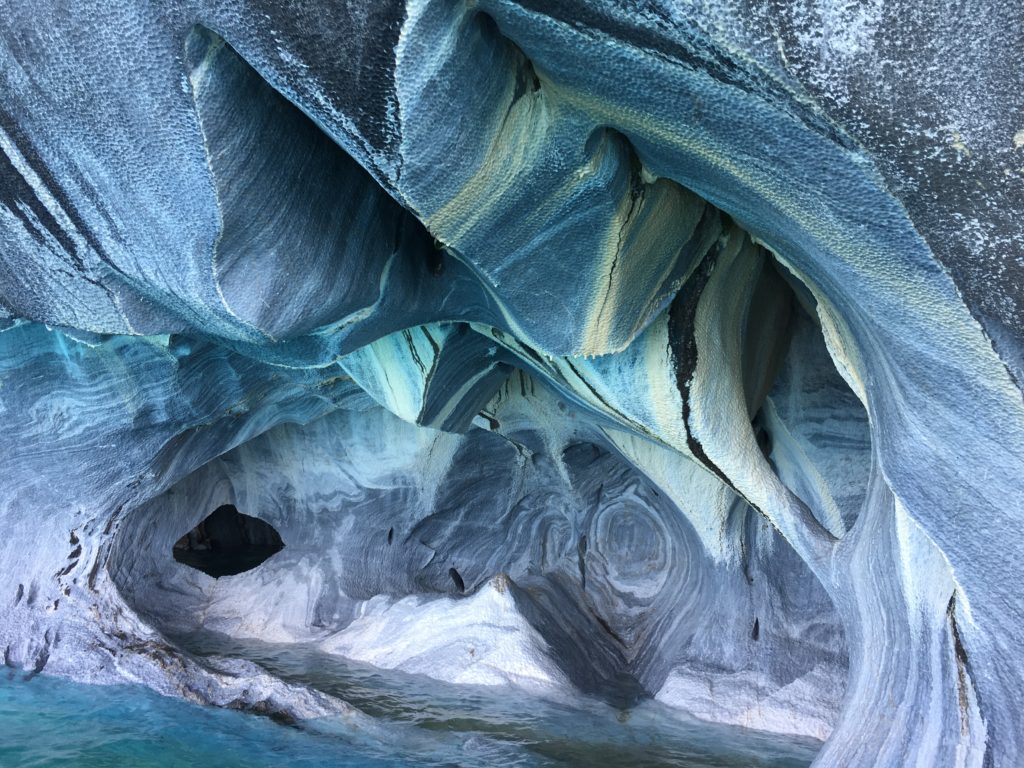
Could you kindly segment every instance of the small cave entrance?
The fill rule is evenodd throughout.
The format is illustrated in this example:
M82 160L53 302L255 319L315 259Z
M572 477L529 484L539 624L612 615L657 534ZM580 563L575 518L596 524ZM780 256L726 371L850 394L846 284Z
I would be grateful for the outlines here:
M267 522L251 516L240 513L234 505L227 504L219 507L175 543L172 550L174 559L178 562L201 571L215 578L239 574L254 569L285 547L277 530Z

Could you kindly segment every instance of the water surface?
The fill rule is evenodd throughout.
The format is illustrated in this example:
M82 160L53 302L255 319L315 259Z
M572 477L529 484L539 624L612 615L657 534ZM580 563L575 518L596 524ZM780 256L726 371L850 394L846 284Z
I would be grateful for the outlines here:
M359 768L520 766L524 768L566 766L625 768L805 768L821 746L813 740L775 737L742 729L690 721L677 712L650 700L624 712L585 696L562 702L547 701L503 688L446 685L418 675L381 670L324 654L313 647L230 641L209 635L181 639L196 655L213 654L248 658L288 681L313 687L345 700L369 716L365 719L317 721L290 728L262 717L175 701L136 686L95 687L75 684L41 675L27 680L22 673L0 674L0 766L335 766Z

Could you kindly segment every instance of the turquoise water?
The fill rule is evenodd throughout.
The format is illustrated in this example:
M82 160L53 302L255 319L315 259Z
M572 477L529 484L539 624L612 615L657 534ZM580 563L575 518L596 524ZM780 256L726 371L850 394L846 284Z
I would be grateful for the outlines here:
M202 707L163 697L138 686L86 686L40 675L31 679L0 673L0 764L3 768L96 767L168 768L202 766L232 768L296 766L340 766L344 768L403 768L417 763L362 753L340 739L277 725L268 720L227 710Z
M576 766L620 768L802 768L808 765L820 745L810 740L779 739L739 729L684 721L677 714L651 701L625 713L591 699L565 704L542 701L506 690L443 685L422 677L391 672L341 661L310 648L249 643L227 645L207 639L192 641L197 654L227 651L253 660L285 679L315 687L349 701L369 717L337 721L319 721L296 727L280 725L262 717L189 704L134 686L96 687L71 683L41 675L27 680L22 673L0 673L0 767L39 766L155 766L337 766L353 768L524 766Z

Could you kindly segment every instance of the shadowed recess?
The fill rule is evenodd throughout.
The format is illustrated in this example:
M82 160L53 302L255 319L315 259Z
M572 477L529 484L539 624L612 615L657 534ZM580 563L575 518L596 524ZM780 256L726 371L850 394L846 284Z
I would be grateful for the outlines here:
M254 569L285 547L276 529L260 519L240 513L234 505L227 504L219 507L173 545L173 555L175 560L215 578L235 575Z

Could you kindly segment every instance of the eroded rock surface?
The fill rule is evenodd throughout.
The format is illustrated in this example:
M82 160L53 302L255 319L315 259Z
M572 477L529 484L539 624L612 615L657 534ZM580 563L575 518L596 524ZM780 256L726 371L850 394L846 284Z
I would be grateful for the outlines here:
M339 698L278 679L251 662L192 656L182 639L200 634L283 643L462 684L513 686L555 701L591 694L624 709L651 697L706 720L824 740L820 766L1017 766L1024 755L1021 552L1024 414L1020 288L1024 149L1020 57L1024 26L1017 4L994 2L954 19L912 0L886 4L602 3L419 0L295 6L253 0L96 5L0 2L0 208L0 645L6 665L98 682L139 681L170 695L282 717L362 716ZM176 560L175 545L224 504L270 525L283 544L255 568L217 578Z

